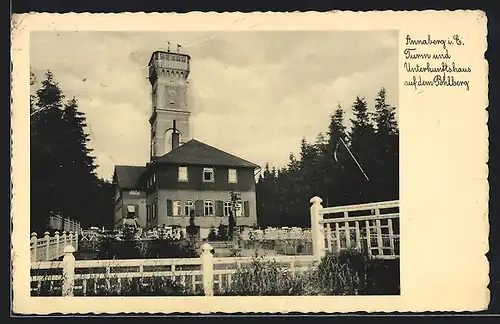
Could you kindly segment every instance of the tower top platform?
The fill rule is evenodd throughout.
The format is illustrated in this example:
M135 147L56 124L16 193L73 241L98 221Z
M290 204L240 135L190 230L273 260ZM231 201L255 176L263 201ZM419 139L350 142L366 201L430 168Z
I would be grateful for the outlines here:
M150 58L148 65L149 66L153 65L155 61L165 61L178 62L185 63L189 64L191 57L187 54L169 51L162 50L158 50L153 52Z

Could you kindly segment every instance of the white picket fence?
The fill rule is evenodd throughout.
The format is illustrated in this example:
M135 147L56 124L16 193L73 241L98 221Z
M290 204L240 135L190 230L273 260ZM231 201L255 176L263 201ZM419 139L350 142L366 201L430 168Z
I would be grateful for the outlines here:
M55 244L47 234L45 238L35 245L35 258L31 264L32 276L31 274L32 290L39 291L43 282L49 283L51 289L61 282L62 296L73 296L75 290L80 290L81 295L95 294L100 287L120 289L125 278L158 278L169 279L180 284L184 287L211 297L215 291L222 292L229 288L234 276L242 266L250 263L255 259L251 257L239 257L215 258L211 251L213 247L207 243L202 244L202 253L201 258L181 259L99 260L75 260L73 253L77 250L77 236L72 236L76 243L66 247L63 261L39 262L38 252L43 250L46 256L54 255L50 247ZM368 204L325 208L321 205L322 199L318 197L312 197L310 212L312 224L311 230L313 247L313 255L293 256L272 256L260 257L264 261L274 261L293 271L305 271L315 266L328 251L338 251L348 248L367 249L369 256L374 258L391 259L399 258L399 201L392 201ZM62 246L59 240L58 249Z
M310 202L312 203L311 210L314 255L320 257L324 256L326 251L338 252L343 249L349 248L366 249L369 257L385 259L392 259L399 258L399 200L346 206L324 208L321 204L323 200L319 197L313 197Z
M168 279L179 284L195 293L211 296L215 291L222 292L230 288L234 274L245 265L256 260L251 257L237 257L215 258L211 251L213 247L205 242L202 247L203 251L200 258L178 259L154 259L114 260L82 260L76 261L73 254L74 248L70 245L67 249L63 261L49 262L32 262L32 291L39 291L43 282L49 282L51 291L61 285L62 296L73 296L76 289L83 296L96 294L99 288L103 287L108 291L116 288L119 292L125 280L133 278L159 278ZM313 256L302 256L298 257L284 256L260 257L262 261L273 261L278 263L291 271L304 271L312 268L318 260Z
M74 233L71 231L68 233L64 231L61 236L57 230L52 237L49 232L45 232L43 238L37 238L37 233L32 233L30 242L31 262L44 261L48 261L58 259L64 255L64 248L69 245L73 246L78 251L78 233Z

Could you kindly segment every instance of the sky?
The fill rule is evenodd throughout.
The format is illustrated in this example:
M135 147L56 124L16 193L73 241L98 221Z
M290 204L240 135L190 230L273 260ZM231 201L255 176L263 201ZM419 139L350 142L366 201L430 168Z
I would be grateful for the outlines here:
M290 153L299 154L300 140L304 137L312 143L320 132L326 133L331 115L339 103L344 108L347 126L352 115L352 104L357 96L366 97L370 111L374 109L374 100L381 87L386 88L388 104L398 107L398 31L307 31L253 32L232 31L228 32L32 32L30 43L30 67L39 82L43 80L45 71L50 70L67 98L75 97L86 116L90 141L88 145L96 159L97 173L102 178L111 179L115 165L144 165L149 160L150 132L148 120L151 115L151 86L147 78L147 65L153 50L167 50L167 41L172 44L171 51L176 51L176 44L182 44L181 51L191 56L188 103L191 114L191 137L263 166L267 163L278 168L287 164Z

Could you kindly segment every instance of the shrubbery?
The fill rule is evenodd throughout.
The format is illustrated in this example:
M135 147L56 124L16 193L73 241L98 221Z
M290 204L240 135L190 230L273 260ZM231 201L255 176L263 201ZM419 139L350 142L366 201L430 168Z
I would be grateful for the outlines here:
M387 260L369 259L364 253L354 250L344 250L339 253L328 253L321 261L317 267L299 272L292 272L282 264L256 259L250 264L244 266L233 276L231 285L224 291L219 291L220 295L361 295L398 295L400 291L399 260Z
M199 252L193 241L185 238L177 239L170 237L162 237L152 240L136 240L133 228L125 228L119 240L111 234L103 235L100 242L99 247L98 259L141 259L146 258L150 259L159 258L194 258L199 256Z
M242 265L232 276L230 285L227 281L218 284L214 283L215 294L229 296L261 296L326 295L400 295L399 259L392 260L370 259L364 253L354 250L344 250L339 253L329 253L314 267L300 271L291 271L286 264L257 257L251 263ZM97 292L89 291L92 295L107 296L174 296L203 295L200 278L197 279L197 292L193 291L191 284L183 285L178 281L173 281L162 276L147 278L122 278L120 285L115 278L110 278L107 283L105 278L94 279L98 287ZM149 248L143 257L153 258L178 257L195 257L196 252L188 240L174 241L167 239L150 242ZM59 295L60 291L51 287L48 282L44 282L37 295ZM93 283L88 281L87 286L92 287ZM119 241L118 247L121 244L131 244Z

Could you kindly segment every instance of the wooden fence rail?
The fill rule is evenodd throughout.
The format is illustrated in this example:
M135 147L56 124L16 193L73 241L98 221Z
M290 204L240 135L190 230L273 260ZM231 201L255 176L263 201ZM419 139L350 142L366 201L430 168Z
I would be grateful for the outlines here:
M51 238L48 232L43 239L37 239L35 233L32 238L32 252L31 275L32 291L40 292L42 283L49 283L51 291L55 290L59 281L62 296L73 296L76 289L83 295L96 294L102 286L109 292L111 288L121 291L125 279L136 278L143 280L149 278L157 278L177 283L196 294L211 296L216 292L223 292L229 289L236 273L243 267L254 261L254 257L235 257L215 258L212 252L214 247L207 243L203 243L201 257L185 259L96 260L75 260L74 253L78 248L78 235L70 232L68 237L65 232L61 237L58 233ZM311 216L312 255L290 256L263 256L259 260L278 262L291 271L304 271L316 266L327 251L336 252L349 248L366 249L370 257L385 259L399 258L399 201L390 201L377 203L324 208L320 197L312 197L310 210ZM44 261L57 259L63 246L63 261Z
M385 259L390 259L399 258L399 200L346 206L324 208L321 204L323 200L319 197L313 197L311 200L311 210L314 254L320 258L324 255L326 251L337 252L343 249L350 248L355 248L367 251L369 257Z
M30 249L31 259L32 262L43 261L48 261L58 259L64 255L64 248L69 245L73 246L77 251L78 247L78 233L74 233L71 231L68 233L64 231L61 236L57 230L52 237L49 232L45 232L43 238L37 238L37 233L31 233Z
M67 246L64 250L65 254L63 261L43 262L32 262L32 272L31 277L32 291L40 291L42 282L48 282L53 291L59 282L62 296L73 296L75 290L79 290L81 295L96 294L100 287L105 287L109 293L112 288L120 290L124 279L139 278L158 278L169 279L192 291L196 294L213 295L215 290L221 292L229 289L234 275L241 267L254 261L253 257L237 257L215 258L211 251L213 247L205 242L202 246L203 251L200 258L176 259L145 259L123 260L80 260L76 261L73 254L75 250L73 246ZM287 256L262 257L262 261L275 261L294 271L301 271L312 268L317 260L312 256L291 257Z

